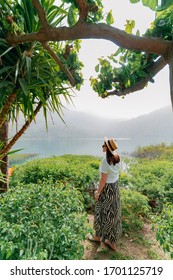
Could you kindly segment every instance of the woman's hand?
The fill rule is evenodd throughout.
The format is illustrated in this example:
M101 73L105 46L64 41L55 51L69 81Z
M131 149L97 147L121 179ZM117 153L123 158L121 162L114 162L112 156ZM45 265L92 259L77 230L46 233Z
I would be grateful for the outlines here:
M98 188L95 193L95 200L98 201L100 193L101 193L104 186L105 186L108 174L106 173L101 173L101 176L99 182Z
M97 191L95 193L95 200L98 201L100 193Z

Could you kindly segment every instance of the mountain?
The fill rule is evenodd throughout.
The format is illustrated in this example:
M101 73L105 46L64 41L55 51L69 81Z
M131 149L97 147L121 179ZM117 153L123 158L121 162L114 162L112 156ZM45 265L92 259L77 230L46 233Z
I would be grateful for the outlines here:
M168 106L161 109L155 111L146 115L141 116L121 123L121 126L116 127L115 131L119 138L120 137L128 137L134 139L139 140L141 146L142 145L154 144L162 142L169 143L173 142L173 113L171 107Z
M109 120L85 113L68 110L64 113L64 119L66 123L65 125L57 114L48 117L48 132L46 129L44 118L41 113L38 116L36 123L32 123L30 127L19 141L21 146L23 141L32 139L37 140L49 141L59 139L67 139L96 138L113 137L116 139L128 139L127 145L123 140L123 149L130 151L134 150L138 146L144 146L152 144L157 144L162 142L169 144L173 142L173 115L171 107L167 106L151 113L127 120ZM11 136L15 131L11 127ZM19 127L23 124L19 121Z

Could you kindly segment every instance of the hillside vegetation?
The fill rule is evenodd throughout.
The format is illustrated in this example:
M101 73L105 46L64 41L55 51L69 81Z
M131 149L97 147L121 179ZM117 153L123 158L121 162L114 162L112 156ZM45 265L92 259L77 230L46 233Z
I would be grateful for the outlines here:
M97 157L87 156L67 155L63 156L32 160L23 164L14 166L14 171L10 179L10 189L8 193L1 195L0 202L0 259L79 259L86 258L86 248L85 244L88 233L93 231L91 221L91 216L93 215L94 203L93 194L99 178L99 174L98 170L101 159ZM160 146L146 147L138 149L132 159L126 158L122 158L122 165L119 183L121 196L122 214L123 234L122 238L127 240L129 236L134 240L142 242L141 233L146 227L146 225L153 225L154 231L153 232L164 250L173 258L173 242L172 238L173 226L172 222L173 216L173 201L172 197L173 183L173 169L171 157L173 154L173 147L162 144L162 154L159 153L152 158L150 156L152 152L156 153ZM129 259L130 257L123 255L114 255L114 259ZM149 252L148 258L159 258L158 254Z

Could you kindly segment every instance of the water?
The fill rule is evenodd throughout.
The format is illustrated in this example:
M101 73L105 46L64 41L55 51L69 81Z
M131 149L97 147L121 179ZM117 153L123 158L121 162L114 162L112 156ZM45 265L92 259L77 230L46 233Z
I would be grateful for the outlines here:
M103 154L102 149L102 145L104 141L104 138L69 138L47 139L43 138L37 139L32 138L28 139L24 138L17 142L13 149L24 149L19 153L37 154L41 157L57 156L59 155L70 154L85 155L102 156ZM117 151L120 155L124 153L132 152L135 148L134 142L128 138L116 138L119 147Z

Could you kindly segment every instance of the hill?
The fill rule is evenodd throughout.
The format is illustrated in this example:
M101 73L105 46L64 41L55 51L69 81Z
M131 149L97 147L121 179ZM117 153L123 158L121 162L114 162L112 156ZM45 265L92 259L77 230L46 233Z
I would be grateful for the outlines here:
M104 136L111 137L118 139L128 139L128 142L123 141L123 149L127 151L132 151L138 146L144 146L152 144L157 144L163 142L169 145L173 140L173 115L171 107L168 106L151 113L127 120L118 120L120 119L111 120L102 118L82 112L66 110L63 117L65 121L64 124L58 115L48 116L48 130L46 130L45 122L42 114L40 113L37 119L36 123L32 123L30 127L22 137L20 140L21 147L26 140L34 140L40 141L40 145L42 145L42 141L53 141L61 139L80 139L82 138L87 139L92 138L103 139ZM11 135L14 134L14 127L11 131ZM21 120L19 123L19 128L21 125ZM121 142L120 147L121 149Z

